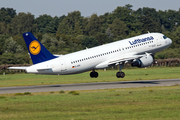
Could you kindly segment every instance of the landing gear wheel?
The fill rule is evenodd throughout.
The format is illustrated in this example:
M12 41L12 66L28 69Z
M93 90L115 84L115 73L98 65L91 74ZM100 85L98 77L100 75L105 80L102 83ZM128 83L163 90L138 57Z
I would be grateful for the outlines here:
M124 78L125 77L125 73L123 72L121 72L121 78Z
M90 75L91 78L97 78L98 77L98 73L96 72L91 72Z
M116 75L117 78L120 78L121 77L120 72L117 72Z
M124 78L125 77L125 73L123 72L117 72L116 75L117 78Z
M98 73L96 71L94 74L95 79L96 78L98 77Z
M94 76L94 72L91 72L90 75L91 78L95 77Z

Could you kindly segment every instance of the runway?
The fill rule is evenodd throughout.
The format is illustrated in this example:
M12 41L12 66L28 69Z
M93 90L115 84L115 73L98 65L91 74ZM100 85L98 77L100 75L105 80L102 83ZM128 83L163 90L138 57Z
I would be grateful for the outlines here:
M33 92L43 92L56 91L65 90L63 91L80 90L87 90L100 89L104 89L121 88L125 88L142 87L159 86L165 86L180 85L180 79L164 79L162 80L151 80L135 81L131 81L113 82L105 82L93 83L89 83L71 84L66 84L48 85L44 85L30 86L12 87L1 87L0 90L0 94L11 93L16 93Z

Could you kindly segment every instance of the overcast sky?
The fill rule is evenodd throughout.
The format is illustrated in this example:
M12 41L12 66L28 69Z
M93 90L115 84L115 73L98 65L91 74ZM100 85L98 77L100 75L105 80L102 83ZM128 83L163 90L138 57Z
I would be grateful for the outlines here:
M133 10L137 10L139 8L147 7L151 8L155 8L157 10L164 10L162 11L169 10L169 9L178 11L180 7L180 0L0 0L0 8L4 7L6 8L8 8L6 7L15 9L17 13L21 12L25 12L25 13L29 12L37 17L44 14L51 15L52 17L57 16L67 15L67 14L76 10L78 10L82 13L80 14L85 17L90 16L94 13L96 13L98 15L102 15L107 12L111 12L119 6L126 6L124 5L129 4L133 5Z

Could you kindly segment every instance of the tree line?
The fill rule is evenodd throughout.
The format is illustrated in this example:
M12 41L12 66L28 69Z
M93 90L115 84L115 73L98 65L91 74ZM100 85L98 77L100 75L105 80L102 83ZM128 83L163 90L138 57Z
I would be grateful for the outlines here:
M33 14L29 13L25 13L21 12L17 14L15 9L11 8L4 8L4 7L0 9L0 64L20 64L31 63L25 43L22 36L22 33L27 32L32 32L42 43L48 50L54 54L65 54L92 47L131 37L149 32L158 32L162 33L171 38L173 42L170 48L156 54L155 59L180 58L180 11L170 10L160 11L155 10L157 9L145 7L134 10L132 9L133 5L128 4L124 6L119 6L111 12L104 13L104 15L100 15L94 14L88 17L83 17L80 11L75 11L71 12L66 15L52 17L49 15L44 14L36 18Z

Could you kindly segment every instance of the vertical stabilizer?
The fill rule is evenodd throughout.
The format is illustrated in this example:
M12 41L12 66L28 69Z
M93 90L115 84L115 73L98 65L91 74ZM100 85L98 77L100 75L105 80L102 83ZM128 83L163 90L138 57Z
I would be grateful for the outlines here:
M39 41L31 32L27 32L22 34L23 36L27 47L32 60L33 64L35 64L43 62L56 58L56 56L52 55Z

